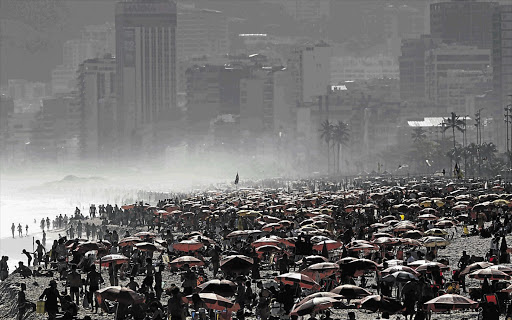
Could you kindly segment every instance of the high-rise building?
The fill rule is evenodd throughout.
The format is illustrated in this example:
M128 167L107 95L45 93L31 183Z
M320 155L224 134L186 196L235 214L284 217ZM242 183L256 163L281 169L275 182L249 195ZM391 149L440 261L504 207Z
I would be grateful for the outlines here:
M447 43L457 44L489 49L492 47L492 17L495 7L499 4L496 2L487 2L471 0L453 0L431 4L430 7L430 32L433 38L438 38Z
M306 103L311 103L317 100L319 96L324 96L327 94L331 79L330 74L330 67L331 47L323 42L315 45L302 45L297 47L292 50L287 66L295 79L295 90L294 95L296 98L297 106L301 106Z
M116 48L117 110L118 132L122 139L119 143L127 147L153 147L153 125L162 114L176 108L176 26L177 20L176 3L166 0L131 0L117 3L115 20L116 34Z
M497 100L497 105L501 107L496 111L499 115L502 111L502 107L512 103L512 99L508 95L512 95L512 5L502 5L497 8L493 17L493 46L492 50L493 74L493 87Z
M458 114L464 113L466 104L465 95L470 94L482 94L489 89L490 81L492 77L491 62L491 54L489 49L483 49L472 47L445 44L440 47L428 50L425 55L425 97L430 101L438 105L444 106L447 112L455 112Z
M99 25L91 25L85 26L81 32L81 39L87 41L91 41L93 45L96 55L95 57L101 57L106 54L110 54L115 55L115 27L113 23L107 23Z
M68 67L64 65L58 65L52 70L51 75L51 88L52 94L61 94L68 93L72 91L76 88L76 69Z
M116 64L115 59L110 56L107 56L101 59L92 59L84 61L79 68L78 84L80 95L80 103L82 123L80 139L82 158L87 159L97 159L106 158L112 153L114 144L114 126L115 120L114 116L116 96L115 95L115 80Z
M224 55L229 53L229 42L228 21L227 16L220 11L195 7L192 5L178 5L177 10L177 30L176 34L177 54L178 61L185 60L195 57Z
M401 55L398 60L399 64L400 94L402 100L420 100L425 98L425 52L437 46L440 42L427 35L423 35L419 38L409 39L403 39L401 47Z

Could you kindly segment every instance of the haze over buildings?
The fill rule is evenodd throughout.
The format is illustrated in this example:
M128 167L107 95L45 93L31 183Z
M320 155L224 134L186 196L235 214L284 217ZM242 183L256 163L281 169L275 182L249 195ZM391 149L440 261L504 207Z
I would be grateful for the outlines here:
M49 66L45 82L9 76L2 85L0 145L5 151L1 158L14 166L17 159L65 162L83 161L109 165L120 157L126 162L151 161L168 164L178 159L202 159L213 157L271 167L281 166L309 172L326 172L337 166L350 173L373 169L376 161L390 166L410 160L408 155L396 160L388 150L410 147L410 123L431 123L424 117L443 118L453 113L468 118L481 110L487 140L495 142L501 152L506 150L505 123L501 120L512 86L512 6L505 1L453 0L449 1L349 0L262 0L248 1L214 0L129 0L110 3L108 20L78 26L73 37L59 39L60 61ZM326 120L334 124L342 121L350 132L350 139L342 143L326 142L321 137L322 125ZM431 138L439 139L440 128L425 126ZM474 139L477 130L471 125L464 138ZM3 22L10 35L14 26L10 20ZM101 1L90 5L101 9Z

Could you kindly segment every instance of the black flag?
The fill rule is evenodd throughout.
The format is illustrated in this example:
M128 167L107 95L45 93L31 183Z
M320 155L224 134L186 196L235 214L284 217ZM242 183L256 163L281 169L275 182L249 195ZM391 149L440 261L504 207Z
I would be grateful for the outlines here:
M238 171L234 182L234 183L236 186L239 182L239 176Z

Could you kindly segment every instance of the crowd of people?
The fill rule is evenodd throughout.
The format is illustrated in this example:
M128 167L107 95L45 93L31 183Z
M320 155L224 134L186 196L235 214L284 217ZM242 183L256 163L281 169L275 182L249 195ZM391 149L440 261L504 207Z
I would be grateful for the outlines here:
M52 227L65 230L48 248L43 240L37 240L34 254L24 251L28 263L21 262L13 273L25 279L45 277L52 280L37 299L44 302L48 319L76 319L79 315L89 320L100 312L121 319L224 319L254 317L265 320L292 319L311 313L311 318L333 319L333 310L354 309L346 313L347 319L356 319L359 309L374 310L376 317L388 318L395 313L410 319L427 319L432 312L480 307L481 319L499 319L500 315L512 316L508 293L512 291L507 282L512 272L506 237L512 230L509 187L497 182L494 187L477 181L449 183L445 180L427 180L422 182L394 181L369 181L351 186L327 182L297 181L275 188L243 188L239 190L217 190L192 194L177 194L170 198L161 199L153 205L141 201L131 204L90 206L88 215L84 216L77 207L71 218L57 216ZM485 256L471 253L474 248L467 248L460 257L441 254L455 237L489 238L490 246ZM19 320L37 309L35 302L27 299L24 284L18 294ZM461 295L469 300L466 304L436 304L432 301L450 294ZM329 308L315 307L304 311L306 302L315 303L314 294L330 303ZM1 257L0 272L3 281L8 277L7 257ZM49 231L50 219L41 222ZM387 305L370 299L389 301ZM93 223L99 217L101 224Z

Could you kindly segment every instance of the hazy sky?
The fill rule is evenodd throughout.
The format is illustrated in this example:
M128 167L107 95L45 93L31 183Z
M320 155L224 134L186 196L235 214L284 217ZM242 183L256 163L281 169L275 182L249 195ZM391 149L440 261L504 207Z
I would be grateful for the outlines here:
M19 1L20 5L12 2L17 0L0 0L1 35L0 50L0 80L3 86L7 80L19 78L37 81L49 81L51 69L62 62L62 43L67 40L80 37L80 30L84 25L100 24L114 21L114 9L115 1L103 0L68 0L64 1L56 0L53 5L40 7L36 4L39 0L27 0ZM31 4L32 11L25 5ZM55 21L60 21L61 28ZM38 3L51 2L52 0Z

